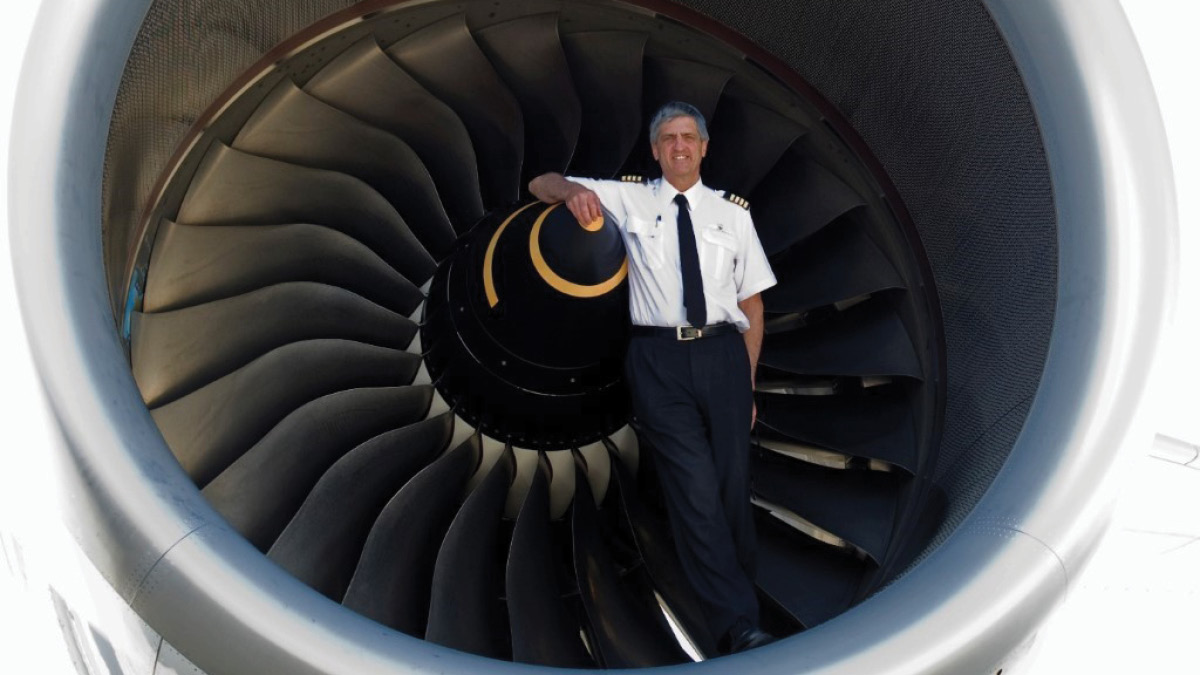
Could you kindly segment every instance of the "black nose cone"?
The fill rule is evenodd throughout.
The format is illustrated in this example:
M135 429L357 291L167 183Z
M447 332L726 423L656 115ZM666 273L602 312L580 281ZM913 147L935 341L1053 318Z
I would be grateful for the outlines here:
M422 333L430 372L443 396L488 434L528 448L564 448L592 442L624 425L629 410L621 373L628 328L627 264L621 234L611 218L581 226L564 206L536 203L500 210L481 221L434 277Z

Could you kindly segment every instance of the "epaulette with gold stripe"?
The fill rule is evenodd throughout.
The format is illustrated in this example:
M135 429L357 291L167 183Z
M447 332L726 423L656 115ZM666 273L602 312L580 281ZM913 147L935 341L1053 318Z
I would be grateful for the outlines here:
M728 201L748 211L750 209L748 201L744 198L731 192L726 192L723 197Z
M627 183L646 183L647 179L645 176L634 174L620 176L620 181Z

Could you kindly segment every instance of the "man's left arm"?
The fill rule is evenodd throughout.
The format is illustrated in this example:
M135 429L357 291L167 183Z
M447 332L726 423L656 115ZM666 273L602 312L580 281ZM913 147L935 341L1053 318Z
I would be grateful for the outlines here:
M776 279L768 261L748 212L744 212L740 215L744 219L740 231L740 264L735 267L735 280L738 290L738 306L748 319L749 327L743 334L750 364L751 388L753 389L758 362L765 330L764 323L764 309L761 292L775 285ZM755 422L757 413L756 404L752 409L751 427Z
M749 328L743 333L750 366L750 386L753 393L757 365L764 333L763 303L759 292L738 302L739 307L749 321ZM756 403L752 402L752 409L751 428L755 426L757 415Z
M753 386L764 333L763 302L759 292L738 302L738 306L746 316L749 322L749 328L743 333L750 364L751 383Z

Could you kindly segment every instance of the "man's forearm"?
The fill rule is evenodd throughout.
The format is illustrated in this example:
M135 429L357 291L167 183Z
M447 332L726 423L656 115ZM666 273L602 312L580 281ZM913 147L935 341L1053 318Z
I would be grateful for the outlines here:
M756 294L738 303L740 308L749 320L749 328L743 334L750 363L751 371L751 380L753 384L761 348L764 332L764 312L761 294Z
M596 193L583 185L568 180L558 173L547 173L534 178L529 185L530 192L542 202L553 204L563 202L582 226L586 227L603 218L603 207Z
M545 173L531 180L529 187L531 193L542 202L549 203L557 203L566 201L571 194L581 186L568 180L559 173Z

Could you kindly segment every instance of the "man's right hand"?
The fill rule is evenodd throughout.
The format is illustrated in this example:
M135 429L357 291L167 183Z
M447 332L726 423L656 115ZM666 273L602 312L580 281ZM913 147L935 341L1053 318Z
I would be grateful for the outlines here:
M592 190L578 184L572 183L577 189L572 190L572 194L565 200L567 207L576 218L581 226L589 230L596 229L593 224L603 220L603 209L598 195Z
M537 177L529 185L531 193L540 200L546 203L554 203L563 202L583 227L591 229L592 224L603 218L603 209L598 195L592 190L580 184L568 180L558 173L548 173Z

